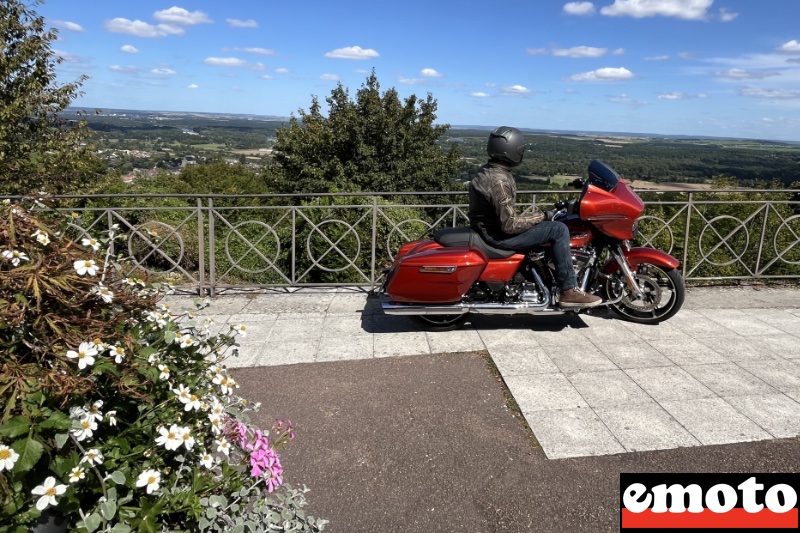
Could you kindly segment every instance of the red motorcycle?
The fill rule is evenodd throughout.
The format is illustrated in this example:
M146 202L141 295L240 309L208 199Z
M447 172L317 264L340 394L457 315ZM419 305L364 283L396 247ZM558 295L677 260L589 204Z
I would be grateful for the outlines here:
M582 312L581 309L560 308L552 258L547 245L524 251L499 249L486 244L477 232L469 228L445 228L436 232L431 239L417 240L404 244L386 275L381 291L390 299L382 304L385 314L412 316L433 331L454 330L466 321L470 313L495 314ZM583 189L579 198L556 203L557 214L552 218L568 225L573 263L580 289L603 296L603 304L622 318L634 322L652 324L667 320L679 311L685 299L685 288L677 259L657 249L629 246L636 233L636 222L644 210L644 202L613 169L600 160L593 160L588 167L588 180L576 179L572 185Z

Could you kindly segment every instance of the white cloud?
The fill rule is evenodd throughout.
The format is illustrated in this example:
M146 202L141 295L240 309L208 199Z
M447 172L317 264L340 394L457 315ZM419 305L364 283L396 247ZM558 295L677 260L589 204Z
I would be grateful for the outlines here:
M791 63L800 64L800 58L788 58L787 60L786 58L786 63Z
M530 55L544 55L548 54L548 50L545 48L529 48L525 51Z
M123 18L115 18L104 23L104 27L108 32L126 34L149 38L164 37L168 35L182 35L186 32L182 28L168 24L162 24L154 25L138 20L133 21Z
M785 43L777 49L777 51L787 53L796 53L800 52L800 42L797 40L792 40Z
M276 68L275 71L276 73L281 74L285 74L289 73L289 69L285 68Z
M686 94L679 92L671 92L669 93L664 93L659 95L658 98L660 100L681 100L686 98Z
M524 86L516 84L518 85L507 86L502 88L502 93L505 95L523 95L531 93L531 90Z
M236 48L233 50L249 53L264 55L276 55L275 51L269 49L256 47L249 47L247 48Z
M565 49L553 48L552 55L558 57L587 58L585 57L601 57L609 51L605 48L601 48L585 46L579 46Z
M429 68L425 68L420 71L420 75L424 77L443 77L443 74L440 73L434 69Z
M589 16L595 14L595 8L592 2L584 1L582 2L569 2L563 6L563 10L566 14L570 15L581 16Z
M625 49L623 48L617 48L611 53L614 55L622 55L625 53Z
M745 96L757 98L785 100L788 99L800 99L800 91L796 90L772 89L750 87L741 89L741 94Z
M131 54L135 54L139 53L139 50L135 47L131 45L124 45L119 49L123 52Z
M152 75L153 74L162 75L173 75L178 73L174 70L167 68L156 68L151 70Z
M76 23L68 21L53 20L52 23L56 27L65 29L70 31L79 32L83 32L86 30L82 26Z
M378 52L372 49L363 49L358 46L353 46L351 47L339 48L325 54L325 57L343 59L363 60L380 57L379 56Z
M722 7L724 8L720 8L719 15L721 22L729 22L735 20L739 14L731 12L726 8Z
M636 18L642 18L659 16L672 17L688 20L706 20L707 12L715 0L615 0L613 5L602 7L600 13L607 16L628 16Z
M267 74L264 74L258 77L261 79L269 80L274 79L273 77Z
M692 59L694 56L693 52L687 51L683 51L678 54L679 58L686 59Z
M489 94L482 92L473 92L475 93L471 93L470 96L478 98L484 98L489 97Z
M608 96L607 100L612 103L622 104L629 105L633 107L640 107L647 104L647 101L640 101L630 97L624 93L618 96Z
M266 69L266 67L263 63L259 62L256 63L251 65L250 64L250 69L256 71L262 71Z
M189 89L197 89L200 87L196 84L191 84L186 87Z
M659 61L668 60L670 56L668 55L662 55L658 56L651 56L643 58L647 61Z
M607 67L592 71L573 75L569 79L573 81L611 81L629 79L633 77L633 73L624 67L615 68L611 67Z
M398 78L398 83L409 85L415 85L420 84L424 82L424 80L420 78L407 78L400 76L402 77Z
M744 80L763 79L768 77L779 76L780 72L758 71L749 71L737 68L733 68L726 71L722 71L714 72L714 77L737 80Z
M244 67L248 66L247 62L241 59L233 57L222 58L216 57L207 57L203 62L208 65L214 66L231 67Z
M226 21L231 27L242 28L258 28L258 23L253 19L243 20L232 18L227 18Z
M68 63L80 63L84 62L84 59L77 55L72 53L60 50L53 49L53 53L57 56L61 58Z
M175 6L171 8L154 12L153 17L160 22L169 24L186 25L194 25L202 23L209 23L213 22L206 14L200 11L189 12L188 10Z
M112 71L120 73L129 74L134 74L138 73L138 68L134 66L127 66L113 65L108 68Z
M327 73L320 76L320 79L327 81L339 81L340 77L338 75L334 74L329 74Z

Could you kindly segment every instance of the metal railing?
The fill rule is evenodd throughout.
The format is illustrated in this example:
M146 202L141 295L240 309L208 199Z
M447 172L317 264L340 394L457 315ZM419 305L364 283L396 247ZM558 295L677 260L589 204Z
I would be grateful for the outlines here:
M425 236L430 230L448 226L468 225L466 191L439 193L384 193L304 195L104 195L55 197L63 209L77 212L80 218L72 225L78 233L94 236L116 224L127 239L118 251L131 258L126 275L145 275L169 280L186 291L213 295L221 291L272 288L358 286L373 287L380 283L383 268L389 264L402 243ZM707 190L699 191L638 191L647 204L639 225L639 245L656 247L677 257L686 280L800 279L800 194L793 190ZM576 191L520 191L517 201L526 212L538 206L549 207L558 197L576 197Z

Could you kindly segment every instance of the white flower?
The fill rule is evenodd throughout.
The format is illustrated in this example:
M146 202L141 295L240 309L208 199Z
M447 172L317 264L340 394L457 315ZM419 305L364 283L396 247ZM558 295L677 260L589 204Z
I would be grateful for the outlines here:
M171 391L176 394L178 398L182 403L186 403L190 401L191 397L191 390L183 385L184 384L179 384L178 388Z
M77 351L70 350L66 352L67 357L73 359L77 358L79 369L83 369L94 364L95 360L94 356L98 353L94 344L86 342L82 342Z
M100 410L103 405L103 400L96 400L87 410L87 418L92 418L100 422L103 418L103 414Z
M96 239L89 237L87 238L83 238L81 242L83 246L91 246L91 248L95 251L97 251L100 247L100 243Z
M73 266L78 275L83 276L83 275L96 276L98 269L98 267L94 260L90 259L88 260L81 260L75 261Z
M106 417L108 418L108 422L110 426L117 426L116 410L111 410L106 413Z
M171 305L168 303L162 303L159 307L161 310L168 314L171 314Z
M41 496L36 503L36 508L41 511L48 507L58 505L55 496L63 494L66 490L66 485L56 485L56 479L51 476L46 478L43 484L36 487L32 490L32 494L35 495Z
M125 351L124 347L119 346L115 345L109 345L108 348L110 350L110 354L114 357L116 363L118 364L122 363L125 355Z
M71 470L69 480L70 483L75 483L85 478L85 469L80 466L76 466Z
M13 467L19 457L18 453L14 450L6 445L0 444L0 471L6 470L10 471Z
M242 324L233 324L229 327L235 332L238 333L241 337L245 337L247 333L246 330L246 326Z
M174 424L168 429L164 427L159 428L159 432L160 436L156 438L156 444L163 446L168 450L177 450L183 443L181 428Z
M92 342L95 348L98 352L99 353L106 350L108 346L107 344L103 342L100 338L95 338Z
M97 448L93 448L86 451L80 463L88 462L90 465L95 464L99 465L103 463L104 457L102 453Z
M158 368L161 373L160 372L159 378L164 381L168 380L170 376L170 371L169 367L164 364L160 364L159 363Z
M184 445L187 450L191 450L195 443L194 435L192 435L189 427L180 427L181 433L181 438Z
M97 430L97 424L92 416L90 416L82 420L77 423L78 427L71 430L72 435L79 441L83 441L92 437L93 435L93 431Z
M185 348L196 345L195 341L190 334L187 333L179 337L175 337L175 342L180 344L180 348Z
M106 303L112 303L114 297L114 293L107 287L101 283L96 287L92 288L92 292L98 295L98 297Z
M222 432L223 428L222 420L219 415L211 414L213 415L209 415L209 420L211 424L213 434L218 435Z
M193 410L191 409L199 410L201 409L202 401L194 394L190 394L189 399L185 402L184 409L187 412Z
M201 465L208 469L211 469L214 465L215 462L213 457L208 453L207 452L202 455L202 456L200 461Z
M70 408L70 412L69 417L74 420L79 420L87 417L88 413L83 407L78 406L74 406Z
M142 472L139 476L136 483L137 487L146 487L147 494L151 494L154 492L159 490L160 476L160 472L150 469Z
M6 250L2 252L2 257L7 260L10 260L13 266L18 266L21 261L29 261L29 257L23 252L17 250L9 251L11 250Z
M32 235L37 241L37 242L43 246L47 246L50 242L48 233L38 228Z
M214 443L217 445L216 451L224 454L229 457L230 447L230 443L223 437L219 439L215 439Z
M220 379L218 384L222 393L228 395L233 393L233 389L239 387L238 383L230 376L222 376ZM216 377L214 382L216 383Z
M222 415L224 411L224 405L220 402L218 398L212 396L210 408L212 414Z

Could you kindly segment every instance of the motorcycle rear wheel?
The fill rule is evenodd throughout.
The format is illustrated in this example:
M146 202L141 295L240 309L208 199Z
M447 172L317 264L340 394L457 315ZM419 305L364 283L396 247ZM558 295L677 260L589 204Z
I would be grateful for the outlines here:
M465 314L449 315L413 315L411 318L423 325L424 328L429 331L449 331L457 329L467 321L469 313L463 313Z
M619 302L610 306L614 313L626 321L645 324L657 324L674 316L681 308L685 299L685 285L681 274L675 269L664 269L654 265L644 263L637 266L635 274L643 294L643 298L635 299L628 295ZM620 297L620 289L614 287L624 286L627 292L627 286L623 283L617 284L614 279L609 279L605 286L606 297L611 301Z

